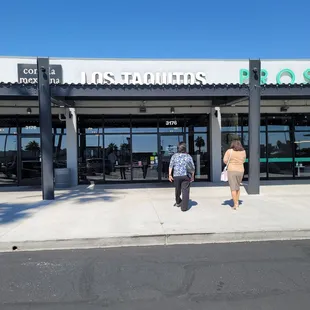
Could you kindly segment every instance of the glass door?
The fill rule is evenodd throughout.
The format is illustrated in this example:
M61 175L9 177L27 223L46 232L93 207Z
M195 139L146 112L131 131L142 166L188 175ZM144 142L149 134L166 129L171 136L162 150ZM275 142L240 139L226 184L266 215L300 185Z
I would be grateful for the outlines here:
M20 185L26 186L31 185L37 185L41 184L41 153L40 136L21 136L21 157L20 171L21 169L20 177L21 177L20 181Z
M158 181L158 175L159 177L158 168L158 138L157 134L132 134L132 172L133 180L138 181Z
M178 150L178 144L181 142L185 142L185 135L181 133L179 134L168 135L166 134L162 134L159 136L160 140L160 166L161 180L168 180L169 166L170 160L173 154L175 154Z

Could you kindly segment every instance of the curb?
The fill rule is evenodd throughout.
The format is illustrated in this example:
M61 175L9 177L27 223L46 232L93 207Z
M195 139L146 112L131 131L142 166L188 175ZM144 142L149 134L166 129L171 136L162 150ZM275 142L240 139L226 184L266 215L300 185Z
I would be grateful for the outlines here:
M90 249L99 248L113 248L122 247L145 246L163 246L187 244L199 244L222 243L251 242L274 241L299 240L310 239L310 230L289 230L287 231L265 231L212 233L191 233L151 235L130 236L97 238L67 239L50 240L40 241L24 241L0 242L0 252L16 252L54 250Z

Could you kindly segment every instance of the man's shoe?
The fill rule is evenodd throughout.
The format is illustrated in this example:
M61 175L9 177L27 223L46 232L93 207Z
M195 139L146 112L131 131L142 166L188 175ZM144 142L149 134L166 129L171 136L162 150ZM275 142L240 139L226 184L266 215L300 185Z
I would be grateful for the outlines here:
M181 204L179 204L175 203L174 206L175 207L180 207Z

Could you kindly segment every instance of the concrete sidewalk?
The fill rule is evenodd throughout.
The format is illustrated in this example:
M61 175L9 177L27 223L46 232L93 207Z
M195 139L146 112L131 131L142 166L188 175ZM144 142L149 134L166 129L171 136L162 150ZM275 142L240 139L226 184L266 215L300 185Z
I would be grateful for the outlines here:
M294 239L310 238L310 184L279 182L279 186L271 182L261 187L261 195L249 197L243 187L241 197L242 203L238 211L233 211L230 206L229 188L221 184L216 186L210 183L195 183L191 190L191 210L182 213L179 208L173 207L174 190L170 184L145 185L98 185L93 187L79 186L70 190L57 191L55 201L51 202L41 201L41 190L2 189L0 201L0 251L11 251L14 245L21 250L98 247L115 246L148 245L244 241Z

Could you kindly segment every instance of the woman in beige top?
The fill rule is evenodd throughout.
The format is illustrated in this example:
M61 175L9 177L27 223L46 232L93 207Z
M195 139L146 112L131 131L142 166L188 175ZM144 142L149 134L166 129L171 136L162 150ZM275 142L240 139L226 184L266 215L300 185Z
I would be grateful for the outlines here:
M228 180L234 205L235 211L239 207L240 189L240 185L242 181L244 173L244 163L246 159L246 153L240 141L238 140L233 140L230 148L226 152L223 160L226 165L228 164L228 168L227 170L228 176Z

